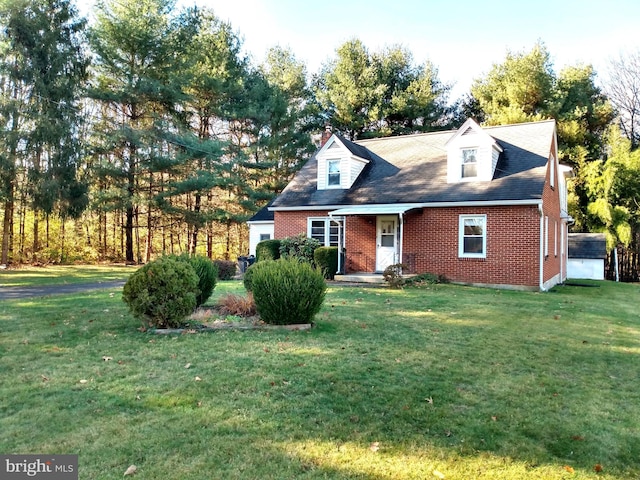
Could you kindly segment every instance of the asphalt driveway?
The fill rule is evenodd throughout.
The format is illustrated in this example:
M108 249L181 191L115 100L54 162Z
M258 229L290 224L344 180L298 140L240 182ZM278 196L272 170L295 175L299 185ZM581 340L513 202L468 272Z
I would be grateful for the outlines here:
M92 290L116 288L124 286L125 282L123 279L119 281L99 282L75 284L52 285L32 287L0 287L0 300L18 299L23 298L39 297L74 293Z

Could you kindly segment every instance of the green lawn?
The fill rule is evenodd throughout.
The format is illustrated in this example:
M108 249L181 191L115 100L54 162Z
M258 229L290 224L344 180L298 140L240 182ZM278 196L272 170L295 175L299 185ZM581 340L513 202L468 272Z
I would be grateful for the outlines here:
M513 292L442 285L419 289L403 289L330 287L315 329L308 332L266 331L233 331L165 336L139 332L116 290L0 302L0 453L78 453L81 479L120 479L130 464L138 466L136 477L147 479L531 479L628 479L640 477L640 286L600 282L594 287L559 287L548 293ZM241 282L220 282L213 296L242 290Z

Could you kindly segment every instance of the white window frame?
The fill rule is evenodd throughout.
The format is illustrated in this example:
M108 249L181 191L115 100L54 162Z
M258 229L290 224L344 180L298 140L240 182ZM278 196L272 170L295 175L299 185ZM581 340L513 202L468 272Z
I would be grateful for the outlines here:
M459 216L459 250L458 254L460 258L486 258L487 250L486 242L487 236L487 214L466 214ZM477 238L478 236L465 235L465 220L480 220L482 228L482 252L478 253L470 252L465 252L464 249L465 238L469 237L473 237Z
M549 239L550 235L549 224L549 217L545 215L544 222L544 226L546 234L544 238L544 256L548 258L549 252Z
M341 230L337 224L329 217L308 217L307 234L307 238L316 238L312 236L312 225L314 221L317 222L321 221L324 222L324 238L321 242L321 246L340 246L340 238ZM338 228L338 238L335 245L331 245L331 227Z
M549 158L550 170L550 184L551 188L555 188L555 179L556 175L555 162L555 157L551 154Z
M342 172L341 166L342 162L341 159L328 159L326 162L326 188L341 188L342 176L341 177ZM330 183L331 175L337 175L338 182L334 184ZM338 169L338 173L331 173L331 165L337 165Z
M460 152L461 158L460 175L462 180L471 179L476 179L478 176L478 157L479 147L466 147L461 149L461 154ZM465 176L465 165L474 165L476 170L475 175L472 176L470 175ZM474 155L475 161L471 162L465 162L466 152L474 151Z

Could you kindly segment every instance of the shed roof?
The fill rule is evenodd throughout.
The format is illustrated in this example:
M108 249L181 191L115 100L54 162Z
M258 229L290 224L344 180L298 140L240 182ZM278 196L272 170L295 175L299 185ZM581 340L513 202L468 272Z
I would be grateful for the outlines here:
M607 254L606 247L606 242L605 235L601 233L570 233L568 236L568 257L571 258L594 259L605 259Z

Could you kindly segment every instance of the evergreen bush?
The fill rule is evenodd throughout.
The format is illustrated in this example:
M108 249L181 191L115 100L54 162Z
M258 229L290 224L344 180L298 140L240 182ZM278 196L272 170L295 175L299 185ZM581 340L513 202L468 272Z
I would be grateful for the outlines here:
M215 288L218 277L218 268L216 264L208 258L204 256L198 255L189 256L188 254L184 254L177 258L189 263L193 268L199 279L198 285L199 293L196 298L197 307L203 305L211 296Z
M338 247L318 247L314 252L314 261L316 266L321 269L325 279L329 279L333 280L338 268Z
M133 315L143 321L144 325L160 328L175 328L181 326L185 318L196 309L196 298L199 293L198 284L198 277L194 269L189 263L170 256L166 256L150 262L132 274L128 279L123 288L123 300L128 306Z
M280 256L280 240L274 239L264 240L260 242L256 245L256 262L267 260L277 260Z
M232 261L219 259L212 261L218 270L218 280L231 280L236 275L237 269L237 263Z
M281 259L276 261L266 263L254 271L251 282L254 299L258 313L265 323L283 325L303 323L310 323L315 315L320 309L324 300L326 289L326 283L321 272L313 267L308 263L293 259Z
M268 260L264 261L258 262L247 268L243 277L243 283L244 287L247 292L252 292L252 283L253 275L255 271L270 263L274 262L274 260Z
M310 263L312 266L314 263L314 251L321 246L320 242L316 239L307 237L303 232L301 234L280 240L280 254L281 258L293 258Z

